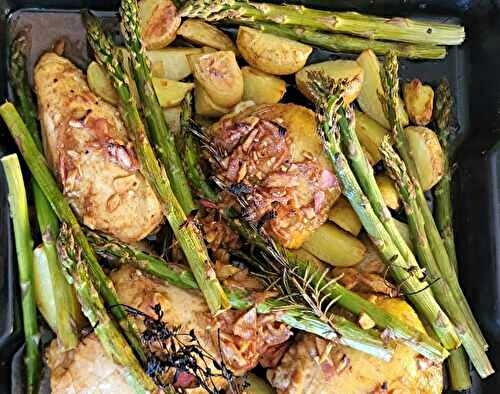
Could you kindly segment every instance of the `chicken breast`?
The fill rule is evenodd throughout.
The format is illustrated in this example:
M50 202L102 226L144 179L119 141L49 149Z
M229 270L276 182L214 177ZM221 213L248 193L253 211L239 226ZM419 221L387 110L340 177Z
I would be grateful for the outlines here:
M95 95L89 88L84 74L67 59L54 53L46 53L41 57L36 66L34 75L45 153L49 163L62 187L64 193L80 220L90 228L102 231L126 242L133 242L142 239L158 227L163 217L160 203L153 191L138 170L138 162L118 110Z
M392 360L388 363L366 354L337 344L325 358L324 356L328 343L321 338L308 334L300 337L291 347L285 355L277 368L268 370L267 375L270 382L276 388L278 393L301 394L386 394L390 393L413 394L441 394L443 387L443 377L442 366L434 364L403 344L397 344ZM377 304L385 310L398 316L402 319L423 331L424 329L417 315L407 303L399 299L379 299Z

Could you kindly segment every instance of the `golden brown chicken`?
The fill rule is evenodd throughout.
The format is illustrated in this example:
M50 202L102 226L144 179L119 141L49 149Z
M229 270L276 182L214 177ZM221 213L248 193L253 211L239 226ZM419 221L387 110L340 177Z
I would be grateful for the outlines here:
M442 394L443 382L442 366L434 364L416 353L408 347L402 344L397 344L392 360L388 363L353 349L336 344L327 356L323 357L328 343L321 338L305 333L290 348L281 361L280 365L276 368L268 370L267 375L270 382L276 388L278 393L301 394L390 394ZM424 329L417 315L407 303L399 299L383 298L377 298L377 304L385 310L398 316L403 320L423 331Z
M265 227L268 232L284 246L290 248L299 248L307 237L327 219L327 213L340 193L338 184L330 164L324 155L321 142L316 133L316 123L314 113L304 107L293 104L274 104L268 105L253 106L235 115L224 117L211 127L210 134L214 143L224 152L219 164L215 166L215 172L223 181L231 186L233 191L244 195L250 204L244 213L248 219Z
M37 94L44 146L47 159L62 187L65 195L82 222L88 227L105 232L126 242L132 242L142 239L158 227L162 220L162 211L161 206L153 191L138 170L138 163L118 110L94 94L89 88L84 74L67 59L54 53L46 53L40 59L35 69L35 86Z
M213 319L206 304L199 291L182 289L159 280L150 278L133 268L125 266L111 274L119 298L122 303L154 317L154 306L159 304L164 314L162 319L170 328L179 327L180 332L187 333L193 330L200 344L205 351L220 362L219 342L226 365L237 375L243 374L251 369L260 361L264 360L266 364L275 366L276 362L268 364L270 360L283 353L283 346L291 336L290 330L284 325L278 322L272 314L257 316L255 308L248 311L224 313ZM128 386L122 374L122 369L107 356L93 333L82 340L77 349L64 353L60 352L54 340L47 352L48 364L52 371L51 378L52 392L56 394L83 393L115 393L126 394L134 392ZM219 388L225 387L227 381L220 377L213 377L213 383ZM204 388L189 388L188 393L205 393ZM139 329L143 330L142 320L138 319ZM174 384L179 376L174 375Z

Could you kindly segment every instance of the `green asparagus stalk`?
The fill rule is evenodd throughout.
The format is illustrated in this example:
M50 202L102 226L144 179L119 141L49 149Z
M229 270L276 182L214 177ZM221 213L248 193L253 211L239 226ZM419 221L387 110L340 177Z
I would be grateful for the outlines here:
M279 320L293 327L345 345L382 359L389 360L393 350L385 346L376 333L370 330L366 331L361 329L353 323L337 315L330 315L331 324L320 319L301 305L292 305L284 300L268 299L255 305L258 313L280 312L277 316ZM190 271L182 270L176 270L170 267L167 262L160 258L131 246L90 231L88 238L98 254L106 258L110 258L121 264L130 264L145 273L166 281L177 287L194 289L199 288ZM243 291L233 291L226 289L227 297L233 309L247 309L254 306L254 302L249 294Z
M465 349L475 365L488 366L491 368L489 361L481 345L475 342L472 333L467 324L467 318L464 314L459 304L455 299L447 281L439 280L440 272L429 244L425 230L425 223L416 200L416 196L414 182L408 174L404 164L391 145L386 137L382 143L380 148L386 169L395 183L401 196L407 217L411 235L420 261L430 275L437 280L432 285L433 292L440 303L453 321Z
M444 79L439 85L436 92L434 115L437 127L437 132L443 151L444 161L443 166L444 174L442 178L435 188L434 193L436 200L436 223L444 243L449 258L456 271L458 267L452 221L453 216L452 212L451 195L451 173L449 160L448 143L450 118L453 104L453 100L448 82Z
M383 40L415 43L445 45L459 45L465 40L465 34L463 26L425 21L420 21L404 18L385 18L351 12L337 12L311 9L303 6L280 5L252 2L244 0L190 0L180 11L180 16L195 18L200 18L210 21L218 21L227 19L245 22L250 21L274 22L280 25L295 25L322 31L348 34L362 37L372 40Z
M155 191L163 206L164 213L184 253L192 271L210 309L214 313L229 306L224 292L216 276L203 240L195 224L187 218L174 194L163 169L156 159L153 149L146 134L144 125L133 97L130 91L127 76L122 68L118 52L104 32L96 19L90 15L86 15L85 20L87 27L88 39L95 53L98 62L107 69L113 80L118 94L128 128L132 134L135 150L140 162L142 172Z
M33 282L33 257L32 253L33 243L29 219L27 199L20 164L16 154L11 154L1 159L9 190L8 197L14 232L20 284L22 299L22 310L25 341L25 358L27 385L27 393L34 393L38 391L42 361L39 347L40 337L36 311Z
M382 104L387 114L392 129L396 147L407 168L409 175L415 180L414 184L416 200L419 208L423 216L425 225L425 231L436 262L439 268L441 280L447 281L450 288L455 299L459 304L464 314L467 318L467 322L474 336L474 340L486 350L487 344L472 313L460 286L456 273L448 257L444 243L440 235L436 225L431 211L426 201L424 193L421 187L415 163L411 155L407 139L396 110L396 105L399 93L398 66L397 58L393 53L389 53L381 71L381 76L384 93L381 97ZM474 365L481 375L487 376L493 372L491 365Z
M451 174L449 162L448 142L450 117L453 104L453 98L447 81L443 80L439 85L436 91L434 114L437 127L438 136L443 150L444 158L443 168L445 173L442 178L435 188L434 191L436 211L436 223L446 248L450 260L458 275L458 268L452 222L452 212L450 184L451 182ZM458 349L451 353L448 362L448 368L451 388L456 391L462 391L470 388L472 384L469 371L469 367L465 353L463 349Z
M192 186L205 198L211 201L217 201L218 195L210 185L200 166L199 149L190 130L192 126L192 96L189 92L182 103L181 120L181 131L177 145L179 146L183 156L183 160L185 171L188 176Z
M93 328L95 333L107 354L119 365L123 368L123 373L127 381L137 393L147 393L156 391L156 386L149 376L145 373L130 347L108 314L100 297L93 285L84 259L85 254L76 241L69 226L63 222L57 242L57 248L61 262L68 274L72 279L80 303L83 311Z
M84 257L87 262L93 282L108 306L119 305L112 308L112 313L117 320L134 350L144 363L146 360L139 337L132 322L118 300L113 284L103 271L92 248L88 242L76 217L59 188L50 170L44 157L37 147L35 142L15 107L11 103L7 102L0 106L0 113L20 151L29 169L60 221L68 224L71 228L75 238L82 250Z
M54 305L56 320L56 329L57 337L63 348L67 350L77 347L79 341L78 331L74 321L77 317L70 307L75 304L69 301L75 297L70 285L66 282L57 259L55 243L59 225L57 218L45 196L35 180L31 177L31 182L37 219L42 239L51 279L52 290L54 295ZM26 34L20 34L13 42L11 49L9 68L10 81L22 116L40 152L43 150L37 123L37 114L28 80L26 63L28 40Z
M188 181L183 169L182 162L175 146L174 134L169 130L152 83L152 74L141 40L141 29L138 18L138 6L136 0L122 0L120 9L122 34L130 54L132 72L142 104L145 119L148 125L149 137L154 145L159 159L166 170L170 184L174 194L184 211L186 215L193 211L196 207L192 197Z
M366 49L371 49L378 55L384 55L393 50L399 57L413 59L442 59L446 57L447 51L445 47L433 45L388 42L350 36L343 34L335 34L322 32L301 26L289 26L276 23L266 22L246 22L230 20L238 24L243 24L265 32L295 40L334 52L360 53Z

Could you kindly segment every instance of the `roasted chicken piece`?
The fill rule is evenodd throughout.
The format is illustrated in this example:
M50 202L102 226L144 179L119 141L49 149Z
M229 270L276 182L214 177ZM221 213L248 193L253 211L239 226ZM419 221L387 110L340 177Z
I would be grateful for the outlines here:
M245 198L249 204L244 213L246 218L263 227L286 248L299 248L307 237L317 228L326 221L328 212L340 192L332 167L323 153L322 145L316 133L316 123L314 113L304 107L293 104L255 105L234 115L225 116L211 127L209 132L214 144L222 153L214 169L217 176L230 186L232 192Z
M67 59L51 52L44 54L36 65L34 77L39 109L45 153L49 163L62 187L64 193L81 221L90 228L102 231L126 242L132 242L142 239L156 229L162 221L162 211L161 206L153 191L138 170L138 162L118 110L94 94L89 88L84 74Z
M409 394L441 394L443 387L443 377L442 366L431 362L403 344L397 344L392 360L388 363L353 349L339 345L335 345L329 354L325 354L327 342L320 338L306 333L298 339L290 348L281 361L280 365L276 368L268 370L267 375L270 382L276 388L278 393L303 394L307 393L314 394L390 394L402 393ZM423 326L414 310L402 299L376 297L376 303L383 309L398 316L408 323L423 331Z
M111 274L120 302L154 317L154 306L159 304L164 314L162 318L171 329L179 327L180 332L187 333L193 330L200 344L205 351L220 362L220 352L224 355L224 363L237 375L246 373L261 361L266 365L276 366L278 358L286 348L291 332L284 324L277 322L273 314L257 316L255 309L238 312L233 311L222 313L216 318L212 317L206 304L198 291L177 288L162 281L150 278L133 268L125 266ZM53 393L118 393L123 394L134 393L123 378L121 367L117 366L105 353L93 333L82 340L77 349L64 353L60 352L54 340L47 352L48 363L51 370L51 387ZM188 382L192 382L185 373L171 373L173 383L181 387ZM227 382L221 377L214 377L212 381L219 389L224 388ZM188 393L205 393L204 389L197 387L188 389ZM139 318L137 322L140 330L144 330L143 321Z

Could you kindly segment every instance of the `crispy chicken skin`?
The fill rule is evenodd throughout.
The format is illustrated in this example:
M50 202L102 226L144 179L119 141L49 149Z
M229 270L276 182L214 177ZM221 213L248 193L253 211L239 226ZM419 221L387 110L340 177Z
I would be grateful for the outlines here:
M162 220L161 206L153 191L139 172L137 160L118 110L95 95L89 88L84 74L66 58L51 52L43 55L38 62L35 69L35 83L45 152L49 163L62 187L64 193L81 221L88 227L105 232L125 242L132 242L142 239L158 227Z
M433 364L404 345L398 343L392 360L388 363L363 353L337 344L325 359L320 362L328 343L320 338L306 333L298 339L290 348L277 368L268 370L267 375L270 382L276 388L278 393L305 394L438 394L442 392L443 381L442 366ZM377 304L388 312L393 313L423 331L424 329L417 315L409 305L400 299L379 298Z
M244 193L249 203L244 213L248 219L264 226L268 232L284 246L288 248L299 248L315 229L326 221L328 211L340 193L339 185L330 164L324 155L321 142L316 133L315 113L304 107L293 104L271 104L251 107L235 115L223 117L211 127L210 131L214 144L224 152L224 156L215 167L215 172L226 183L233 186L233 190Z

